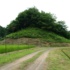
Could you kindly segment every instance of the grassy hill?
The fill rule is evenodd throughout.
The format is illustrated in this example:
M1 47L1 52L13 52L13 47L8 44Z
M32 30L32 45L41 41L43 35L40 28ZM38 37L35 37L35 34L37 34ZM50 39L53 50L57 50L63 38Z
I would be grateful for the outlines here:
M67 39L56 34L52 32L50 32L37 28L27 28L25 29L24 29L14 33L12 33L6 36L6 38L14 38L12 39L23 38L23 37L26 38L40 38L42 40L49 42L70 42L70 40Z

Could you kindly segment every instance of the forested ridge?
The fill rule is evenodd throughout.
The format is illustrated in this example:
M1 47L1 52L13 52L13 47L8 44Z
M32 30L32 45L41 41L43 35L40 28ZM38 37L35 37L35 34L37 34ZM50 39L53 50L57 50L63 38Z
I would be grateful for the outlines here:
M67 26L66 26L64 21L58 21L56 20L56 16L52 15L54 14L48 13L47 13L43 11L40 12L37 8L33 7L31 8L30 8L24 11L19 13L17 17L14 19L16 20L14 20L8 25L7 26L6 28L5 28L1 26L0 27L0 37L4 37L7 33L8 36L8 34L16 32L29 27L39 28L45 30L46 31L53 32L68 39L70 39L70 31L67 30Z

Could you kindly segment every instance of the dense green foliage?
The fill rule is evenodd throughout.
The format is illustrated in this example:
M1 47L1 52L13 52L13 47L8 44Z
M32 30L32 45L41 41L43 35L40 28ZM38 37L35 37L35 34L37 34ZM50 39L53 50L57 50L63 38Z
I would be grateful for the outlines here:
M24 37L31 38L40 38L45 40L49 42L70 42L69 40L56 34L52 32L47 31L37 28L28 28L21 30L17 32L10 34L5 37L10 38L20 38Z
M15 32L28 27L35 27L46 30L50 31L65 37L66 38L70 39L70 32L66 30L68 29L67 28L64 21L56 21L56 17L52 14L50 13L46 13L42 11L40 13L39 10L37 8L33 7L34 8L30 8L20 13L16 18L16 19L11 22L7 27L8 34L9 33Z
M1 39L5 36L5 32L6 32L4 27L0 26L0 39Z
M33 48L35 46L29 45L0 45L0 53L5 53L15 51L25 49Z

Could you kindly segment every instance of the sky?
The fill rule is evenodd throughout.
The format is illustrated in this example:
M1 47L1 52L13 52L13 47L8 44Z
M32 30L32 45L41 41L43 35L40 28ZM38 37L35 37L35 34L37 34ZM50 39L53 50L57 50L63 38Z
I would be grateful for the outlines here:
M70 29L70 23L69 25L70 21L70 7L69 9L70 5L70 0L0 0L0 25L4 27L6 27L9 23L10 25L10 22L16 18L20 12L21 12L27 9L35 6L38 10L39 8L39 11L51 12L53 14L57 17L57 21L61 20L65 21L66 26L67 25L69 31Z

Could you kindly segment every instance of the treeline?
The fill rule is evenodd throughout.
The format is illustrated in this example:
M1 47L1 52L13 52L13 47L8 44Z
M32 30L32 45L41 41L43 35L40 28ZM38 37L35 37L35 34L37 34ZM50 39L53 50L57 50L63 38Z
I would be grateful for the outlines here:
M6 29L4 27L0 26L0 40L6 35L5 32L6 34Z
M7 34L9 34L13 32L20 31L18 30L24 29L28 27L35 27L46 30L53 32L66 38L70 39L70 31L67 30L67 26L66 26L64 21L56 21L56 17L52 14L50 13L46 13L43 11L39 12L39 10L37 8L33 7L34 8L30 8L20 13L19 14L16 18L16 19L11 22L6 28L7 32Z

